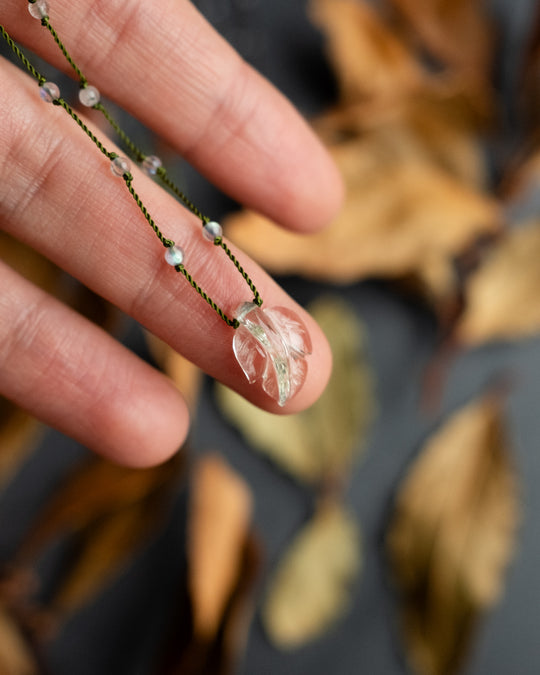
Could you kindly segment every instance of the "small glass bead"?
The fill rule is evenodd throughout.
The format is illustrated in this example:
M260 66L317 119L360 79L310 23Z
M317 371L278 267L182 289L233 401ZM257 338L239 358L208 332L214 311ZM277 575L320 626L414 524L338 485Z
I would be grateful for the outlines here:
M129 174L131 167L129 160L124 157L118 156L111 161L111 169L114 175L121 177L125 174Z
M148 175L152 176L156 175L158 169L162 166L162 162L160 158L154 155L149 156L145 157L141 164L142 170Z
M48 3L44 0L36 0L36 2L29 2L28 6L28 10L32 17L41 20L48 16L49 10Z
M60 96L60 92L59 88L55 83L51 82L45 82L40 88L40 96L43 101L50 103L59 98Z
M100 94L99 90L95 87L91 85L87 85L87 86L79 90L79 99L82 105L90 108L96 105L100 100Z
M182 249L176 245L167 248L164 255L166 262L170 265L174 267L183 263L184 257L184 253Z
M216 238L220 238L222 235L222 228L220 224L214 221L210 221L203 225L203 234L204 238L210 241L215 241Z

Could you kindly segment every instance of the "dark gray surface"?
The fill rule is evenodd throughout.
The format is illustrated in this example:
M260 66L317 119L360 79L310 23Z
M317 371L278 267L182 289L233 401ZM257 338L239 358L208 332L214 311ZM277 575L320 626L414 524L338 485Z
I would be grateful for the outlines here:
M366 323L377 386L379 416L373 429L366 459L354 471L346 500L363 527L364 571L355 588L351 611L318 641L291 653L281 653L268 643L257 616L252 627L240 675L358 675L404 675L406 671L397 620L397 600L388 579L383 547L384 531L397 486L430 430L448 413L483 390L488 382L501 372L512 373L514 385L506 409L525 499L518 553L509 570L505 594L498 607L483 621L466 675L536 675L540 670L540 642L537 635L540 618L540 489L540 341L531 341L524 345L489 347L460 357L451 368L440 411L433 417L422 416L418 408L422 372L435 344L435 326L426 312L393 294L382 284L364 283L338 290L294 280L283 281L303 303L328 290L341 294ZM103 596L67 625L58 642L50 649L51 672L57 675L148 675L163 629L172 613L185 563L183 551L185 495L181 494L167 527L109 594ZM309 116L324 108L335 94L332 78L322 56L320 35L305 20L305 0L201 0L200 4L221 31ZM207 383L193 433L193 444L197 452L218 447L248 480L256 496L255 523L264 543L265 566L260 585L261 597L267 575L289 541L311 512L314 496L246 447L237 432L224 422L213 403L212 384ZM6 560L36 510L66 470L86 451L53 431L49 433L39 454L33 458L0 500L0 558ZM535 3L531 0L494 0L492 4L504 36L497 79L508 97L515 92L515 75L525 34ZM228 204L192 172L184 168L189 194L216 214ZM125 340L137 352L144 353L140 332L132 325ZM508 105L508 139L502 139L501 148L510 143L512 115ZM504 158L503 150L497 151L496 160Z

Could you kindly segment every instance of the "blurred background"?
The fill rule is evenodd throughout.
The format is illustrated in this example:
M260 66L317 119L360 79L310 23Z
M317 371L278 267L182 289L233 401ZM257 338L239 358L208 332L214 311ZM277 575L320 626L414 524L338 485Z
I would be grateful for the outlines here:
M540 564L540 340L540 164L538 126L540 75L540 8L535 0L199 0L195 4L240 53L284 92L316 128L338 163L348 189L344 210L327 232L304 239L284 232L221 195L167 148L114 106L109 107L140 146L161 156L180 186L203 211L226 223L226 234L260 262L319 320L332 345L336 367L329 388L314 409L290 418L276 418L255 409L211 381L138 326L28 250L2 235L0 253L9 263L117 335L138 354L166 371L187 394L195 422L186 446L165 466L143 471L123 469L96 458L68 438L35 422L6 401L0 400L0 673L8 675L308 674L535 675L539 672Z

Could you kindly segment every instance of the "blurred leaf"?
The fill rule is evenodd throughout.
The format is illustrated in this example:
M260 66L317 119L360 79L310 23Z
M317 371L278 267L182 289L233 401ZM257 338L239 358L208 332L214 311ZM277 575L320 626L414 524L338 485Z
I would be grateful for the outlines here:
M51 602L52 609L63 618L77 611L96 596L115 578L119 575L134 555L154 532L162 514L163 509L158 508L157 500L146 500L112 513L85 531L83 542L72 565L64 575L62 581ZM162 499L158 505L163 507Z
M36 448L41 434L42 426L32 417L3 397L0 397L0 489L11 480L16 472L29 455Z
M499 232L501 216L500 208L496 201L412 153L408 155L398 153L393 139L377 133L332 148L333 154L347 185L347 197L343 209L329 228L313 235L299 235L282 229L256 213L245 212L232 217L229 221L227 233L232 240L274 274L299 274L318 280L347 283L369 276L397 278L413 274L423 277L429 275L429 267L446 268L451 279L452 259L473 244L478 237Z
M350 604L352 585L359 573L360 565L360 543L357 525L352 517L338 504L326 502L320 505L313 518L297 536L279 563L270 585L263 611L263 622L270 638L274 644L282 649L293 649L318 636L342 616Z
M315 23L320 26L326 35L328 52L339 82L342 101L348 102L381 97L393 99L418 88L424 81L426 74L409 51L389 28L385 26L371 6L357 0L310 0L310 14Z
M518 339L530 336L540 331L540 300L539 296L540 280L540 222L533 222L510 231L491 250L484 263L468 280L465 287L465 311L456 329L456 336L460 343L469 346L492 340Z
M4 609L0 608L0 671L1 675L36 675L39 671L38 666L31 651L16 624L8 613Z
M189 569L189 586L192 605L194 634L198 640L207 643L213 639L222 620L226 606L237 584L249 530L252 508L252 496L249 488L240 476L229 467L218 454L208 454L198 461L193 478L189 525L188 551Z
M392 0L393 5L414 32L414 36L430 54L444 64L464 70L472 70L486 77L490 76L494 44L494 30L485 3L481 0Z
M388 535L388 547L392 568L402 596L402 611L407 652L416 672L422 675L449 675L458 671L479 615L492 606L502 593L505 570L516 546L516 530L519 517L519 500L516 476L511 458L499 399L488 396L466 406L456 413L429 440L400 489Z
M277 416L259 409L232 391L218 384L217 389L218 403L225 416L240 429L252 447L269 455L275 462L300 479L312 482L342 480L356 457L361 453L375 412L375 398L371 371L368 364L363 326L350 307L336 298L321 299L312 305L311 312L327 336L333 353L333 371L329 384L319 400L307 410L292 416Z
M189 409L193 412L196 408L199 397L202 380L202 371L195 365L177 352L160 339L148 332L147 331L146 337L151 352L157 363L162 369L173 381L186 400L188 404Z

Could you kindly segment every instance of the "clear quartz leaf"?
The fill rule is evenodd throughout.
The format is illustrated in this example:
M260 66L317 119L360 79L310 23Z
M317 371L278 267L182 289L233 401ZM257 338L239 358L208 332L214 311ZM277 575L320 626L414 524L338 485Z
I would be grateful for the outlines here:
M302 387L307 374L307 364L304 357L312 352L311 340L305 326L291 310L279 307L264 310L254 303L244 303L237 310L236 317L240 323L233 340L233 349L237 360L250 383L260 380L265 392L282 406Z

